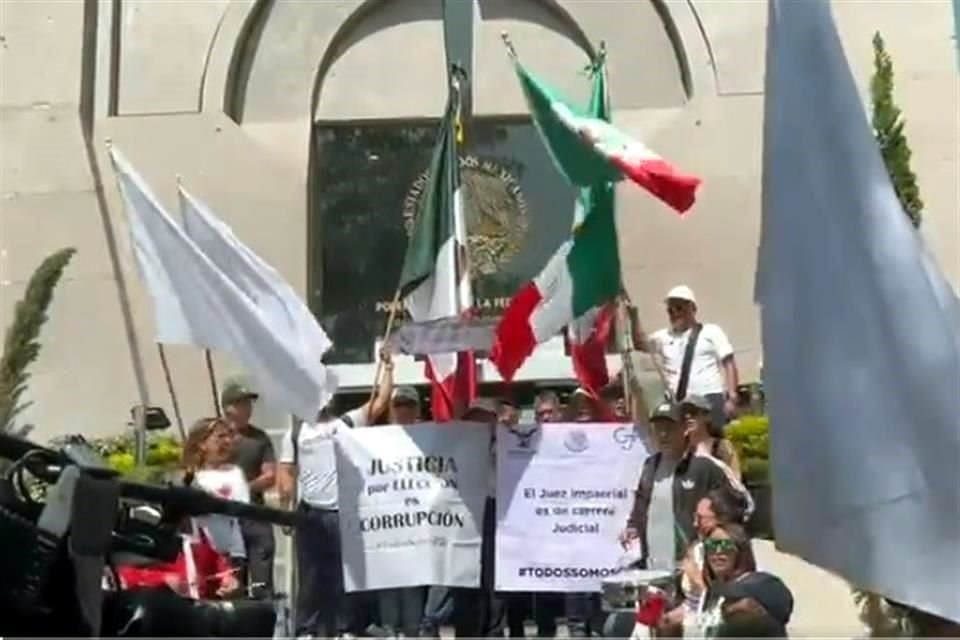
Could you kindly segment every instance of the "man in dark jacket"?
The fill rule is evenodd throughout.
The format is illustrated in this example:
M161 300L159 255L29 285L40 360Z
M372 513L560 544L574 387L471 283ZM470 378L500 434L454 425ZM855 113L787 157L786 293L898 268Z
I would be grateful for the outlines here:
M622 538L624 543L639 539L643 560L649 568L672 569L677 561L682 559L689 544L696 540L695 513L697 503L713 491L728 493L732 501L741 502L744 497L715 459L709 456L696 454L690 447L680 408L670 403L665 403L656 407L650 417L657 452L648 457L644 463L633 506ZM667 527L648 528L651 506L653 502L672 505L673 527L671 536Z

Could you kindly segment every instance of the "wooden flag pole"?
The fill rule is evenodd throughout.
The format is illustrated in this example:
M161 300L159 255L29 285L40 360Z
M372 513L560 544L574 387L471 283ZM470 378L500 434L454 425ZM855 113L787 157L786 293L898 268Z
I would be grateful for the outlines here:
M388 340L391 334L400 304L401 289L398 287L394 295L391 305L386 326L382 340L382 346L386 346ZM368 405L370 407L377 391L384 362L380 353L376 354L377 362L369 398ZM369 414L369 408L367 418L369 422L372 418Z
M219 397L219 393L217 385L211 349L204 349L205 358L207 371L211 388L216 415L218 418L222 416Z
M182 442L186 441L187 437L178 400L173 383L172 377L165 353L164 345L157 342L157 347L166 383L171 399L172 406Z
M663 385L669 401L673 401L674 393L669 384L665 373L658 358L658 354L652 352L647 350L649 346L649 341L645 344L634 346L639 350L649 354L655 370ZM645 336L647 335L642 326L638 315L635 328L640 335ZM624 292L622 295L625 302L629 305L630 301L629 296Z

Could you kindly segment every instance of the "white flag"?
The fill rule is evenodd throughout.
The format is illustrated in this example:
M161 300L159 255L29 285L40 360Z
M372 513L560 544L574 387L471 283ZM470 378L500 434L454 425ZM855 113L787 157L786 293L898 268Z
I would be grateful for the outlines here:
M226 276L249 298L265 317L269 325L275 331L289 336L289 340L300 345L306 356L318 361L331 346L331 342L310 311L293 289L279 273L239 240L228 225L221 220L204 204L189 194L184 188L180 186L179 196L184 229L186 233L217 267Z
M145 219L166 218L167 214L150 188L116 149L111 149L111 156L117 175L119 188L127 214L133 251L140 277L150 296L152 302L156 341L163 344L192 345L210 349L221 349L225 343L223 333L218 331L216 323L202 322L194 313L191 317L184 307L185 301L177 294L176 285L164 262L163 248L145 223Z
M832 19L828 0L771 0L769 7L763 189L763 219L756 297L762 308L764 381L770 401L775 516L778 546L839 574L855 585L960 622L960 392L960 303L905 215L890 182Z
M330 397L332 384L319 360L307 357L299 346L289 341L286 335L275 330L256 306L197 246L162 208L142 179L116 150L111 151L124 198L144 283L150 290L157 317L166 309L178 309L178 323L186 327L174 336L178 342L219 349L234 356L252 376L260 392L280 408L300 417L313 418Z

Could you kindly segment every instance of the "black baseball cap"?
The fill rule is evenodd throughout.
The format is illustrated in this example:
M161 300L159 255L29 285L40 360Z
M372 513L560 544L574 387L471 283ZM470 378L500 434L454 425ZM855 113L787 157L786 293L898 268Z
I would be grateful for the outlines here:
M753 572L735 581L724 584L720 591L725 603L730 603L747 598L753 599L764 608L770 617L785 627L789 623L794 607L794 600L791 592L779 578L771 574L763 572Z
M673 403L669 402L663 402L654 408L650 415L650 420L667 420L676 423L680 423L682 419L680 414L679 407Z

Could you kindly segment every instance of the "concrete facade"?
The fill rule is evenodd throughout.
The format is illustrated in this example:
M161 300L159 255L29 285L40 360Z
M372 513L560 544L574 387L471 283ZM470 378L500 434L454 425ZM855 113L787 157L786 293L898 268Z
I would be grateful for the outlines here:
M305 294L307 285L308 166L324 158L311 158L311 126L316 121L438 117L446 95L440 0L180 0L4 0L0 5L0 328L5 329L32 270L48 253L67 245L79 251L57 293L31 382L28 421L37 424L40 439L73 430L97 435L119 431L138 397L108 243L108 230L115 232L152 403L171 409L152 333L149 303L133 269L125 223L104 142L108 137L136 165L169 207L175 206L176 176L224 217L236 232ZM752 293L759 220L766 3L758 0L476 0L474 90L475 115L521 115L527 112L500 42L500 31L508 29L527 67L576 96L587 46L606 40L616 123L706 182L693 214L681 220L666 213L642 191L626 185L618 195L624 278L646 324L660 325L662 292L677 282L689 283L699 294L703 316L724 325L736 346L746 379L754 378L760 358L758 320ZM957 62L950 0L833 0L835 15L856 74L865 89L871 70L871 36L880 29L895 60L897 100L903 110L927 214L923 231L955 287L960 281L960 135ZM186 420L212 411L201 352L170 347L168 356ZM98 207L95 167L102 173L107 210ZM421 368L410 361L401 367L400 376L413 381ZM218 355L218 372L225 376L237 368ZM369 380L369 371L347 371L349 380ZM85 126L90 132L90 153L84 142Z

